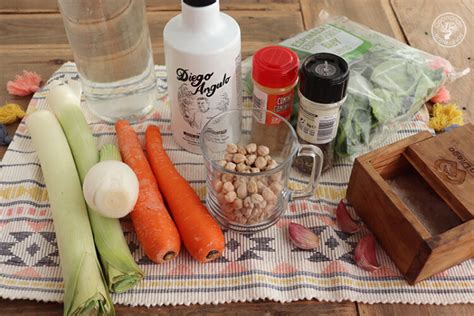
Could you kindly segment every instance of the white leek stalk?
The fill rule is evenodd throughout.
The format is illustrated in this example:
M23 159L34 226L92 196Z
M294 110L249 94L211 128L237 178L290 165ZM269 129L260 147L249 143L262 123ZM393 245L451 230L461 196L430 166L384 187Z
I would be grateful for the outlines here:
M143 277L143 273L134 260L131 254L125 239L118 219L107 218L100 215L99 213L88 207L89 218L94 236L94 239L104 271L107 283L110 291L120 293L125 291L136 285ZM52 87L47 96L46 100L48 104L53 110L61 125L65 134L72 152L80 179L82 184L89 169L99 161L99 155L94 137L80 108L79 101L77 97L68 85Z
M114 314L113 306L106 288L97 256L85 202L82 193L80 180L65 136L58 121L51 112L42 110L30 114L26 121L33 143L38 155L47 189L52 213L64 281L64 315L89 314L110 315Z

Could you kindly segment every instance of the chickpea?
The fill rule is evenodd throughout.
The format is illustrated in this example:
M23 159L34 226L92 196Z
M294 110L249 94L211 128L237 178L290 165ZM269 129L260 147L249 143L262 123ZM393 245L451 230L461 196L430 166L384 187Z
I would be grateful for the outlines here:
M226 170L235 171L236 167L236 164L235 164L231 162L227 162L227 165L226 163L225 168Z
M236 212L243 207L243 200L240 198L236 198L233 202L232 206Z
M223 193L227 193L235 190L233 184L230 182L227 182L223 183L222 189Z
M260 169L255 167L251 167L253 168L250 168L251 173L259 173L260 171Z
M275 160L271 160L267 162L266 170L270 170L275 168L279 165L278 164Z
M215 191L219 193L222 191L223 186L223 182L219 180L218 180L214 182L214 186L213 186Z
M242 163L244 163L246 161L246 157L245 155L240 153L235 153L237 154L234 154L233 158L233 162L237 164Z
M248 189L247 191L247 186L245 185L240 185L237 189L237 195L240 199L244 199L247 197Z
M225 166L227 162L224 158L223 160L220 160L216 163L222 167L226 167Z
M247 224L256 224L258 222L257 219L251 218L247 220Z
M247 223L247 219L243 216L241 215L237 215L236 217L235 215L235 219L234 221L238 223L244 224Z
M264 208L263 212L265 213L265 217L270 217L272 213L273 214L275 206L275 204L266 204L268 205Z
M257 192L258 190L257 182L253 179L249 181L247 185L247 189L248 193L253 194Z
M244 146L240 145L238 145L237 153L239 153L245 155L247 154L247 152Z
M275 182L280 182L282 177L282 172L278 172L270 176L270 179Z
M267 164L267 162L265 158L261 156L257 158L256 157L255 163L255 167L260 169L261 170L265 168Z
M277 182L272 182L269 187L273 192L273 193L278 194L280 194L283 189L283 187L281 183Z
M236 191L231 191L225 194L225 201L228 203L233 203L237 196L238 195L234 192Z
M238 149L238 146L236 144L230 143L228 145L227 143L226 149L227 153L233 154L237 153Z
M258 157L254 154L251 154L246 157L247 161L247 164L250 166L252 166L255 162L257 158Z
M231 174L226 173L222 175L221 180L224 182L229 182L227 181L232 182L234 178L235 177Z
M240 178L239 178L235 180L233 184L236 189L242 185L245 185L246 187L246 181L244 179Z
M219 193L217 196L218 203L220 204L224 204L226 202L225 199L225 194L223 193Z
M257 145L255 143L251 143L246 145L246 149L249 154L252 154L256 152L257 150Z
M266 186L268 186L269 182L269 180L267 176L261 176L259 180Z
M263 198L268 202L275 202L277 198L277 197L272 190L268 187L267 186L264 190L263 188L262 194Z
M253 208L250 217L249 215L249 219L257 220L261 213L262 213L262 209L258 208Z
M224 160L227 162L231 162L233 160L233 156L235 156L231 153L226 153L224 156Z
M259 193L255 193L250 196L251 198L251 202L258 208L263 208L266 206L266 202L262 195L258 194Z
M259 181L257 181L257 191L258 193L262 193L265 188L267 187L263 182Z
M239 163L236 167L236 171L241 172L246 172L244 171L248 170L248 166L245 163L241 162L243 163Z
M270 151L268 147L266 146L260 145L259 147L258 145L257 152L259 156L264 156L268 155Z
M242 215L246 217L247 218L249 218L251 216L252 212L252 208L243 208L241 211Z
M244 199L243 204L245 208L251 208L249 209L253 208L254 204L253 205L251 197L248 196Z

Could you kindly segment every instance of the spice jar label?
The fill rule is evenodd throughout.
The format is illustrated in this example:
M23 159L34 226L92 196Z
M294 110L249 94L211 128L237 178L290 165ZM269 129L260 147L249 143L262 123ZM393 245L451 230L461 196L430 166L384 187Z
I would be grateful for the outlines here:
M291 116L292 111L292 107L294 96L294 91L292 90L282 94L270 95L260 90L255 84L253 95L253 105L255 109L263 110L267 110L275 113L281 116L287 120L289 120ZM280 122L277 117L267 114L266 117L257 117L258 123L274 125L272 124L279 124ZM265 115L265 112L257 112L260 114Z
M322 144L330 142L336 135L339 117L339 107L329 108L324 110L305 107L301 102L298 114L297 131L298 136L307 142L314 144Z

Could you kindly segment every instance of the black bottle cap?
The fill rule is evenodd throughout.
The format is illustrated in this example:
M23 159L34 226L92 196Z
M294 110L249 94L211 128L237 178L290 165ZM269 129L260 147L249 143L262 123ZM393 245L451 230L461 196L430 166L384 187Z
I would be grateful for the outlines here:
M325 104L338 102L344 98L346 94L349 76L349 68L347 63L342 57L329 53L316 53L306 58L303 63L300 69L299 86L299 90L304 97L311 101Z
M215 3L217 1L215 0L183 0L183 2L190 6L195 7L203 7L208 6Z

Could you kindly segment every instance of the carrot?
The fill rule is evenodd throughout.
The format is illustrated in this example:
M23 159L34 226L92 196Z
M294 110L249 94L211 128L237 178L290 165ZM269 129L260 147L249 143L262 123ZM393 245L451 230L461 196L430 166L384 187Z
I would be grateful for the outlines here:
M205 262L213 260L222 255L224 248L224 236L222 231L217 223L202 203L200 199L184 177L180 175L174 166L163 147L159 128L155 126L149 126L146 131L145 136L145 144L147 156L165 200L169 208L176 223L185 247L194 258L201 262Z
M137 135L127 121L123 120L118 120L115 125L120 151L124 162L132 168L136 175L139 181L139 196L131 215L132 222L140 243L144 249L146 255L153 261L159 263L170 260L177 256L180 250L181 244L179 233L165 206L155 178L141 146Z

